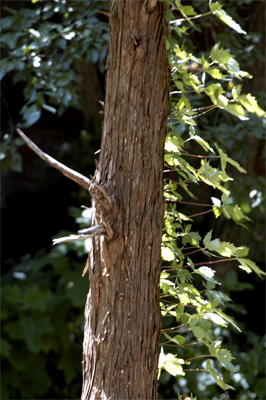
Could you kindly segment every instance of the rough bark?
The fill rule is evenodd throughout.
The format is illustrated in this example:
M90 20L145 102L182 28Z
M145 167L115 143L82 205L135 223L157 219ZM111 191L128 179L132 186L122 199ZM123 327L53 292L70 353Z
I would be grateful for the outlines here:
M107 67L107 81L102 142L100 157L95 176L96 183L102 186L112 201L112 206L98 198L93 200L94 214L94 224L103 223L111 228L106 236L95 237L89 259L90 291L88 295L85 311L85 325L83 355L83 382L82 399L145 399L154 400L157 396L156 376L158 357L158 344L160 329L159 291L158 287L161 263L160 250L164 211L163 190L163 151L169 102L169 71L164 39L167 31L164 15L165 4L157 1L113 0L110 4L110 24L109 53Z

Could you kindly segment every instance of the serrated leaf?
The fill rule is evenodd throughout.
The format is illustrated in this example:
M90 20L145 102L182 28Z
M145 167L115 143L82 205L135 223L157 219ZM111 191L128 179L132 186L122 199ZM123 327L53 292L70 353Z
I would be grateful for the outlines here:
M245 221L250 221L250 217L249 219L243 212L240 207L236 205L234 206L229 205L225 205L223 208L223 212L224 216L228 219L232 219L231 218L239 225L245 227Z
M237 258L237 259L242 267L246 268L247 270L250 269L253 271L261 278L266 275L266 273L259 268L254 261L251 260L246 258Z
M244 94L239 96L238 95L237 102L238 102L246 108L247 110L248 111L257 115L260 117L264 117L266 116L266 112L260 108L255 97L250 94Z
M248 120L249 118L247 117L245 112L242 106L238 104L230 104L232 103L225 105L225 106L221 108L223 108L231 114L238 117L241 120Z
M222 8L223 6L218 2L213 2L209 4L209 5L211 12L219 11L223 9Z
M214 69L210 69L205 71L215 79L221 80L222 79L226 77L227 75L222 74L219 69L215 68Z
M224 105L225 104L223 100L224 96L223 95L225 92L221 86L221 84L215 83L213 83L205 88L205 92L211 99L214 104L216 104L223 103L220 105Z
M230 59L232 56L228 51L223 49L224 48L220 48L220 43L217 43L212 49L210 55L213 61L217 61L220 63L225 65Z
M236 370L232 363L230 361L234 359L235 359L231 354L229 350L225 349L218 349L216 353L216 358L217 356L218 361L220 361L223 366L231 372L235 372Z
M192 16L197 15L197 14L192 6L188 5L190 6L182 6L182 9L184 13L188 16Z
M246 170L240 166L240 164L236 161L227 156L221 149L216 146L218 149L219 154L221 158L222 170L225 171L227 163L228 163L234 166L238 171L242 173L246 173Z
M180 345L184 344L186 341L185 337L181 335L177 335L173 337L172 337L168 334L164 332L164 336L171 342L176 343L174 344Z
M216 252L220 254L225 257L231 257L235 255L237 249L232 243L228 242L221 242L219 246L216 250Z

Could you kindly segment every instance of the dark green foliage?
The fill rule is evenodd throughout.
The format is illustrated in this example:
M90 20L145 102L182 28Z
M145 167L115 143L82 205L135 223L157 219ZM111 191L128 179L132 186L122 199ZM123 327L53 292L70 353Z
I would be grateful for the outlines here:
M14 265L13 260L7 261L12 267L2 278L2 307L1 320L2 332L1 345L2 365L1 398L39 399L48 398L78 398L81 390L81 384L82 378L81 371L83 327L83 309L89 287L87 275L83 278L81 277L85 262L83 255L88 252L83 243L56 246L48 253L41 249L34 257L25 256L18 265ZM75 257L69 257L69 250L76 253ZM59 232L63 235L67 232Z
M89 61L97 63L100 69L103 70L107 52L108 26L99 11L108 9L108 3L100 0L96 1L76 1L72 3L64 1L57 2L53 1L40 1L29 3L29 7L25 9L14 10L8 7L4 7L11 15L2 19L1 24L2 28L1 41L6 56L1 63L1 81L7 74L12 72L13 85L21 81L25 84L24 93L25 103L21 111L23 127L29 127L39 120L43 110L60 115L69 107L80 109L81 105L80 99L81 73L82 66Z

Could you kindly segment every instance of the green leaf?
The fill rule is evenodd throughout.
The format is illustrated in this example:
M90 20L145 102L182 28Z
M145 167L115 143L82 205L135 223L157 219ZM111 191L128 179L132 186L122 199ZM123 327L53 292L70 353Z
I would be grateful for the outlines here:
M210 360L209 359L206 363L206 368L207 370L211 375L214 379L217 384L224 390L228 390L229 389L233 390L235 389L231 386L227 384L223 381L223 379L217 370L213 368Z
M228 258L234 256L236 252L236 248L237 249L232 243L228 242L221 242L219 246L216 250L216 252L217 252L223 256Z
M188 313L185 312L180 315L180 320L182 324L186 325L190 320L191 315Z
M183 364L186 362L182 359L178 358L173 354L169 353L165 355L164 356L162 367L163 368L170 374L174 376L184 376L185 374L185 372L183 370Z
M26 109L25 113L23 113L23 118L25 121L23 124L24 127L29 127L33 125L34 123L38 121L41 115L41 111L39 110L37 110L37 106L38 105L34 104L33 105Z
M206 334L205 330L202 328L198 326L194 326L192 327L191 328L191 329L193 333L196 338L201 339L205 338Z
M240 164L236 161L227 156L216 144L217 149L221 158L222 169L225 173L227 163L228 163L234 166L238 171L242 173L246 173L246 170L240 166Z
M219 349L216 353L217 360L220 361L223 366L231 372L233 373L237 370L236 369L230 361L234 359L229 350L225 349Z
M266 275L266 273L259 268L254 261L251 260L246 258L237 258L238 262L239 260L240 265L239 267L245 270L249 273L249 272L253 271L261 278Z
M216 309L217 314L219 315L233 326L234 326L234 328L240 332L241 332L241 331L237 325L235 323L232 318L231 318L219 309Z
M167 247L162 247L161 253L162 257L165 261L171 261L175 259L175 255L172 250Z
M223 108L231 114L238 117L241 120L248 120L249 118L247 117L245 112L242 106L238 104L233 104L232 103L228 104L223 106L221 106L221 104L218 105L222 107L220 108Z
M177 336L172 337L168 334L164 332L164 336L170 341L178 345L183 345L186 341L185 337L180 335L175 335Z
M228 51L223 49L224 48L220 48L220 43L217 43L212 49L210 55L213 61L216 61L224 65L230 60L232 56Z
M215 79L219 80L223 79L228 76L226 75L221 73L219 69L216 68L212 69L208 69L205 71Z
M221 86L221 84L219 83L215 83L206 87L204 91L211 99L213 103L221 106L224 107L228 102L227 98L224 96L223 95L225 92Z
M245 227L245 223L246 221L250 221L250 219L246 216L238 205L233 206L229 205L225 205L224 207L223 205L223 212L224 216L228 219L232 218L238 225Z
M200 275L205 279L210 282L217 284L221 285L220 284L219 282L213 279L214 275L215 275L215 271L210 268L206 266L201 266L203 267L197 268L199 269L194 271L194 272Z
M208 250L213 251L217 250L219 248L220 244L220 239L211 240L212 233L212 229L211 231L207 233L203 240L203 243Z
M233 20L231 16L230 16L223 10L222 9L222 5L217 2L210 4L210 9L213 14L217 16L217 17L231 28L237 32L241 34L246 34L246 32L242 29L240 25Z
M250 94L245 94L238 96L237 101L238 102L247 109L248 112L253 113L259 116L260 117L266 117L266 112L260 108L255 97Z
M207 319L218 325L225 327L228 325L226 321L220 316L215 313L213 313L209 312L211 313L207 313L204 315L204 319Z
M188 5L189 6L182 6L182 8L183 12L187 15L185 16L192 16L197 15L197 14L192 6Z

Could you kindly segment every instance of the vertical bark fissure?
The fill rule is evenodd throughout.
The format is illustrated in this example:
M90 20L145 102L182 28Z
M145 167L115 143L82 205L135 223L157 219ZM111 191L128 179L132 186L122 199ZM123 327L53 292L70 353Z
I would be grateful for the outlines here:
M106 237L94 238L94 247L91 253L90 276L91 287L86 306L83 362L84 370L82 399L135 399L156 400L156 374L158 358L158 344L160 329L160 315L158 287L160 271L160 248L164 211L162 173L163 175L163 150L168 110L168 63L163 37L167 34L164 18L165 4L158 2L152 12L147 12L144 1L112 0L111 5L110 32L105 111L101 152L95 178L98 183L106 186L109 191L115 207L107 215L99 203L93 205L95 209L95 224L105 219L112 227L115 236L110 240Z

